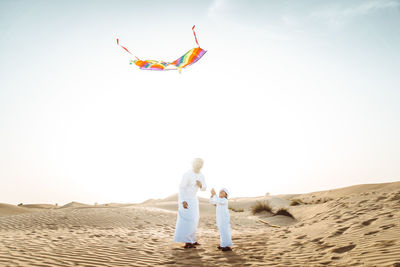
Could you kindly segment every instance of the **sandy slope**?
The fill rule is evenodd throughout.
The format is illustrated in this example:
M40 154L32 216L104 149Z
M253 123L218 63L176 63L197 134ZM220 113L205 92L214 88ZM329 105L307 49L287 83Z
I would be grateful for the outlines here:
M27 208L19 206L16 206L8 204L0 203L0 216L14 215L16 214L29 213L34 211L34 210Z
M266 198L243 198L231 200L230 206L245 208L245 212L231 212L232 229L235 246L234 251L224 253L217 250L218 234L215 224L214 207L208 204L206 200L201 200L201 218L198 234L201 246L196 249L185 250L178 244L172 243L176 217L176 197L173 196L164 200L154 200L138 205L105 205L93 206L76 203L59 208L27 208L4 204L0 206L0 266L400 266L400 182L376 185L364 185L294 196L268 197L275 208L288 206L292 197L300 199L306 204L289 207L289 211L295 216L296 220L283 216L273 216L267 213L253 217L248 210L257 201ZM257 222L258 217L282 227L273 228Z

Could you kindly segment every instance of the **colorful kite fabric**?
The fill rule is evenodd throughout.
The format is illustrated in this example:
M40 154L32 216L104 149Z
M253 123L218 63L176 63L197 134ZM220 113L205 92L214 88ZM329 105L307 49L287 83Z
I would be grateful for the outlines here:
M184 68L193 64L197 62L207 51L201 48L200 47L194 30L195 26L192 27L192 28L196 43L197 43L198 47L190 50L181 57L176 60L172 62L168 62L153 60L141 60L135 56L136 59L130 61L130 64L134 64L138 66L141 70L160 70L158 71L167 70L176 70L176 69L180 72ZM119 39L117 39L117 44L123 48L127 52L133 55L127 48L119 44Z

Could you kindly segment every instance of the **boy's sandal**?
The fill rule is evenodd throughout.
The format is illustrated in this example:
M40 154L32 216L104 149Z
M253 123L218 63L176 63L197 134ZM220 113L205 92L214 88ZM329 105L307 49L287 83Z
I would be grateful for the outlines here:
M220 249L223 251L231 251L233 250L229 247L224 247Z
M186 249L191 248L196 248L194 244L186 243L188 244L185 244L184 248Z
M201 245L201 244L196 241L196 242L192 244L196 246Z
M223 248L220 246L216 247L220 250Z

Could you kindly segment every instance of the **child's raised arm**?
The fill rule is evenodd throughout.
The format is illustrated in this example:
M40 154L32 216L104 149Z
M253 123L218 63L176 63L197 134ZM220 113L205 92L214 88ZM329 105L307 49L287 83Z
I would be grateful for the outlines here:
M212 198L215 194L216 196L216 193L213 187L210 192L211 192L211 196Z
M219 198L215 193L210 199L210 203L215 205L217 204L222 205L226 205L228 204L228 200L225 198Z

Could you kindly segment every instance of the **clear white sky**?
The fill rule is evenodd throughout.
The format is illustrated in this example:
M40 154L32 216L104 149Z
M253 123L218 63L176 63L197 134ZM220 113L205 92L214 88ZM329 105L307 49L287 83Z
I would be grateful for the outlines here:
M165 197L176 192L182 174L189 169L192 158L201 157L205 159L204 173L209 186L229 188L233 196L310 192L355 184L385 182L400 180L400 74L400 0L321 1L76 1L33 1L1 0L0 5L0 202L15 203L120 202L133 202ZM146 72L128 64L131 57L115 44L116 37L140 58L172 61L196 45L190 27L197 26L197 34L201 47L209 51L200 61L180 73L174 72Z

